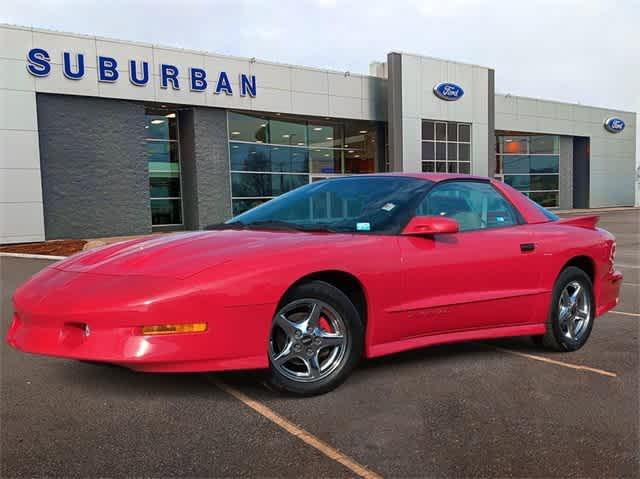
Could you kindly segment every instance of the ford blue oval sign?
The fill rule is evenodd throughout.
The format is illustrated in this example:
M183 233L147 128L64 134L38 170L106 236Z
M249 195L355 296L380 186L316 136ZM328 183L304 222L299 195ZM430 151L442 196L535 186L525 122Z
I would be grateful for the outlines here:
M434 94L443 100L449 101L453 101L458 100L464 95L464 90L460 86L453 83L443 82L438 84L434 88Z
M625 126L625 123L621 118L612 117L605 120L604 125L606 129L610 132L614 133L618 133L624 130Z

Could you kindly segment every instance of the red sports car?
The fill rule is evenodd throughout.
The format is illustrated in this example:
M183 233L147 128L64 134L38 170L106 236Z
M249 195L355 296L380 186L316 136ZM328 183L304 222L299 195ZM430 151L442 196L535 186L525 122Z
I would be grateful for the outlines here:
M511 336L533 336L548 347L570 352L586 344L596 318L617 304L622 275L614 270L615 237L596 226L597 216L560 219L506 184L485 178L445 174L379 174L336 178L315 182L292 191L206 231L136 239L82 253L47 267L18 289L14 297L15 315L6 340L14 347L30 353L118 364L138 371L169 372L268 369L271 382L280 389L305 396L331 390L348 376L362 356L370 358L435 344Z

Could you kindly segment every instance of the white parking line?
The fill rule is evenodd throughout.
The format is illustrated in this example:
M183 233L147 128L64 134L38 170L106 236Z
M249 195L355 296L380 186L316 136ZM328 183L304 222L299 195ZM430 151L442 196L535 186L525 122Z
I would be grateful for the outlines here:
M632 269L640 269L640 265L634 265L622 263L616 263L615 266L616 267Z
M223 382L216 379L210 379L218 388L234 397L264 417L284 430L320 452L326 456L342 465L358 476L367 479L382 479L382 477L331 446L305 430L291 422L260 402L251 398L237 389Z
M53 260L57 261L67 258L64 256L60 256L44 255L36 254L14 253L0 252L0 256L5 257L23 258L28 259L36 259Z
M563 362L563 361L554 360L546 357L534 355L492 345L481 343L485 346L496 350L502 352L522 357L529 359L547 363L572 369L584 371L593 373L609 377L617 377L616 373L586 366Z
M607 312L609 313L621 315L624 315L636 317L640 317L640 313L634 313L619 311L618 311L611 310Z

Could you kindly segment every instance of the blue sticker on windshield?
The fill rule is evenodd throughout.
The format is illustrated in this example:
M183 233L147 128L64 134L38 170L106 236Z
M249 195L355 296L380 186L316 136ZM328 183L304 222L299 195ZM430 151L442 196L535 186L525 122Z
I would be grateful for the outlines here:
M359 231L369 231L371 230L370 223L368 222L358 222L356 225L356 230Z

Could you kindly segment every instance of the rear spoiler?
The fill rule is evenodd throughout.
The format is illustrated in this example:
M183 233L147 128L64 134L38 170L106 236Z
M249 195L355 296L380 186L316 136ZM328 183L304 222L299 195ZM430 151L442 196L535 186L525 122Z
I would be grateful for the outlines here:
M563 218L557 221L558 223L590 229L595 229L597 224L599 220L599 215L587 215L585 216L577 216L573 217Z

